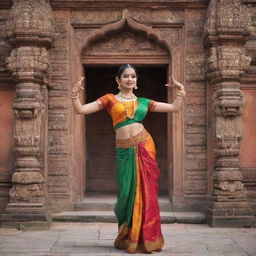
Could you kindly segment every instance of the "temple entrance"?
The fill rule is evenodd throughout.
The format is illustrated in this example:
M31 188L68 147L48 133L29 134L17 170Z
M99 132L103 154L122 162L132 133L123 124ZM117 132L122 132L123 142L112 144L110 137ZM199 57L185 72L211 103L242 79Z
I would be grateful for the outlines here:
M86 189L85 194L116 194L118 189L116 181L115 154L114 133L111 118L105 110L86 116ZM158 163L161 173L159 183L159 194L167 195L169 187L168 181L167 154L167 113L148 113L146 120L143 123L152 136L156 145ZM139 89L135 92L138 97L144 97L158 101L167 102L167 88L164 86L166 82L168 65L163 66L138 67L138 71L139 75L138 84ZM85 67L85 71L87 83L86 96L85 95L86 102L90 102L107 93L118 93L117 85L115 81L115 76L118 66L114 67L108 67L99 66L95 67Z

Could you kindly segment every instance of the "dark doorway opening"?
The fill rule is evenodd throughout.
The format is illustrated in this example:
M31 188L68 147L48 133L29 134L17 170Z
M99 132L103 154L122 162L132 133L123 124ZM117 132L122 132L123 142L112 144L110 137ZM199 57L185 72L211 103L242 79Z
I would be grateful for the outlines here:
M118 189L116 181L115 155L114 132L111 118L105 110L86 116L86 176L86 194L110 194L117 193ZM159 190L159 194L167 195L169 186L168 182L167 147L167 113L157 113L149 112L144 123L145 128L150 132L155 142L157 154L157 159L160 170ZM139 89L135 91L136 96L147 98L162 102L167 102L167 88L165 87L167 76L167 66L155 67L138 67L139 78L138 79L138 85ZM116 72L118 67L100 67L85 67L85 71L87 83L86 90L86 102L91 102L105 94L110 93L114 94L118 93L117 85L115 81Z

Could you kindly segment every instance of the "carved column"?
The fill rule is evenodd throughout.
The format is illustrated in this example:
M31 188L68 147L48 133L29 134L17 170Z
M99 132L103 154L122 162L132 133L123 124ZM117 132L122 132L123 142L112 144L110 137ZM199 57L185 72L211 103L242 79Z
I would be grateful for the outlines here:
M53 25L51 8L48 0L13 0L13 5L10 11L9 18L7 24L7 32L10 44L12 45L11 55L7 59L7 67L16 82L16 88L15 99L13 108L15 113L15 131L14 138L15 142L14 149L16 154L15 169L12 178L12 187L10 191L10 200L5 210L3 226L17 226L18 224L38 226L48 225L49 219L44 206L44 200L46 192L45 187L45 168L46 164L44 160L45 143L46 139L44 135L46 127L45 120L45 114L47 107L44 102L46 101L47 94L45 90L47 83L46 75L49 64L49 57L48 48L52 45Z
M244 102L242 93L240 89L240 76L251 61L245 54L244 44L248 38L248 14L242 0L211 0L208 9L208 18L205 29L205 45L208 52L208 69L207 74L208 86L212 86L213 90L212 105L211 107L212 111L208 122L212 124L213 143L214 151L213 184L213 189L210 203L208 211L208 220L211 226L232 226L239 227L252 225L255 219L253 212L248 202L241 172L239 166L240 143L242 132L242 128L241 113Z

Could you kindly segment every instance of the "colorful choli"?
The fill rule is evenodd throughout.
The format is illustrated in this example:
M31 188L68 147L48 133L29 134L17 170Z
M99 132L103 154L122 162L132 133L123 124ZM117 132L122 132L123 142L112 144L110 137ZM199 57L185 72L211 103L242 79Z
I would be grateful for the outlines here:
M156 155L154 141L147 131L144 129L136 135L126 140L116 140L116 151L117 177L119 188L119 192L115 208L115 212L118 222L118 235L114 243L117 248L126 250L128 253L158 251L162 249L164 242L161 230L161 222L158 201L158 185L159 171L156 159ZM117 100L113 94L107 94L97 100L101 107L106 109L112 117L113 124L116 129L130 123L139 122L143 122L149 109L154 107L154 101L143 98L138 98L136 108L136 112L133 119L126 118L126 114L125 109L121 102ZM133 111L133 102L127 102L128 111Z
M136 112L134 118L130 119L126 117L125 107L124 107L122 102L117 99L113 94L107 94L95 100L99 103L99 104L102 109L106 109L109 114L111 115L113 123L114 128L116 129L126 125L129 124L137 122L142 123L148 111L149 111L154 107L155 101L144 98L137 98L137 100L135 103ZM131 101L124 101L125 104L129 114L132 113L133 109L133 102Z

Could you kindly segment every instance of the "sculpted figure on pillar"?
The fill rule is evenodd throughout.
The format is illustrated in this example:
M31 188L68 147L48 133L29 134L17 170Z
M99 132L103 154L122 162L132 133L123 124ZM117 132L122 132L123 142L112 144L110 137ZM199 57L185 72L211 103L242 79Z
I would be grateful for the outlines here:
M246 56L244 44L248 40L249 30L249 18L246 5L241 0L213 0L209 3L208 14L208 18L205 28L205 45L208 52L208 70L206 76L209 86L213 86L212 116L209 117L212 122L213 144L215 155L213 171L213 189L208 214L209 223L214 226L247 226L254 222L254 216L246 197L246 191L243 184L243 178L239 166L240 142L242 135L242 124L241 117L244 101L242 93L240 89L240 77L246 68L250 63L250 57Z
M35 221L39 223L48 225L48 217L44 205L45 192L43 167L44 135L44 129L48 129L44 125L44 109L45 109L42 91L42 86L47 85L45 77L49 66L49 56L48 49L51 47L53 39L53 22L50 4L48 0L13 0L13 5L10 11L9 18L7 24L7 31L9 42L12 46L12 50L10 55L6 60L7 64L7 68L10 72L15 82L15 98L13 107L16 119L15 122L15 132L14 136L15 140L14 149L16 154L15 169L12 178L12 187L10 191L10 201L5 210L6 214L4 216L5 224L17 225L16 217L19 216L19 222L25 224Z

